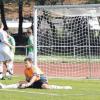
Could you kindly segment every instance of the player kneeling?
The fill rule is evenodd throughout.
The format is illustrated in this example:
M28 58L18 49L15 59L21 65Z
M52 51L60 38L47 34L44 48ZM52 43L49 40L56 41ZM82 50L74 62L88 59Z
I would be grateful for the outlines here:
M48 85L48 81L44 74L43 73L40 69L40 68L33 66L32 61L30 58L27 58L24 60L25 68L24 72L26 80L25 81L21 81L16 84L6 85L0 84L1 88L18 88L22 89L27 88L35 88L50 89L72 89L72 87L70 86L60 86L52 85Z

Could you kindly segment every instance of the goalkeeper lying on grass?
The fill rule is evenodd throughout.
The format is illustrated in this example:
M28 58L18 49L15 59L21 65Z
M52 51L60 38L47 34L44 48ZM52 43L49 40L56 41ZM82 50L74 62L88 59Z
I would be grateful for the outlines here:
M49 89L72 89L72 87L70 86L63 86L49 85L48 84L47 78L45 77L43 73L40 69L41 68L35 67L33 67L32 62L33 61L29 58L25 58L24 62L25 64L25 68L24 72L26 79L25 81L21 81L15 84L7 85L3 85L5 84L0 83L0 88L18 88L22 89L27 88L34 88Z

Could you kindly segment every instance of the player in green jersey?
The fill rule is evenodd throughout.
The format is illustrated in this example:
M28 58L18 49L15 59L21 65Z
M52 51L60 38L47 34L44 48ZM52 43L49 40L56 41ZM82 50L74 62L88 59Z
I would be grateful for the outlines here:
M28 54L27 57L32 59L32 60L34 64L34 43L33 38L34 40L33 36L32 31L33 30L29 29L27 31L28 38L27 45L26 44Z

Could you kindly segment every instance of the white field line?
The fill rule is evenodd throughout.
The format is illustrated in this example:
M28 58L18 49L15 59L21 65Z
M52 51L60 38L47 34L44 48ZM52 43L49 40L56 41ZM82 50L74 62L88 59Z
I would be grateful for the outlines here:
M7 91L11 92L9 91L14 92L24 93L33 94L45 95L56 96L63 96L55 93L51 93L41 92L30 92L21 90L17 90L7 89L0 89L0 91L4 91L9 92Z
M7 89L0 89L0 91L13 92L25 93L30 94L34 94L39 95L37 94L42 95L55 96L61 97L64 96L84 96L89 95L87 96L92 95L100 95L100 93L93 94L89 93L85 93L73 94L66 94L68 93L64 94L60 94L54 93L40 92L30 92L21 90L17 90Z

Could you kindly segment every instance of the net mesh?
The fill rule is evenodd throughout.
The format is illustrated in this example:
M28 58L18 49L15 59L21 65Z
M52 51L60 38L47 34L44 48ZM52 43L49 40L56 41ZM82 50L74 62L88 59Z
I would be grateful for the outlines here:
M43 69L46 74L46 75L54 77L99 77L100 75L100 73L97 73L97 71L100 71L100 69L97 67L100 65L99 61L100 49L99 51L100 45L100 41L99 43L100 34L99 36L100 30L100 19L99 17L100 13L100 9L97 5L97 8L94 4L93 6L67 6L42 6L36 7L37 11L37 46L38 52L37 63L39 67Z

